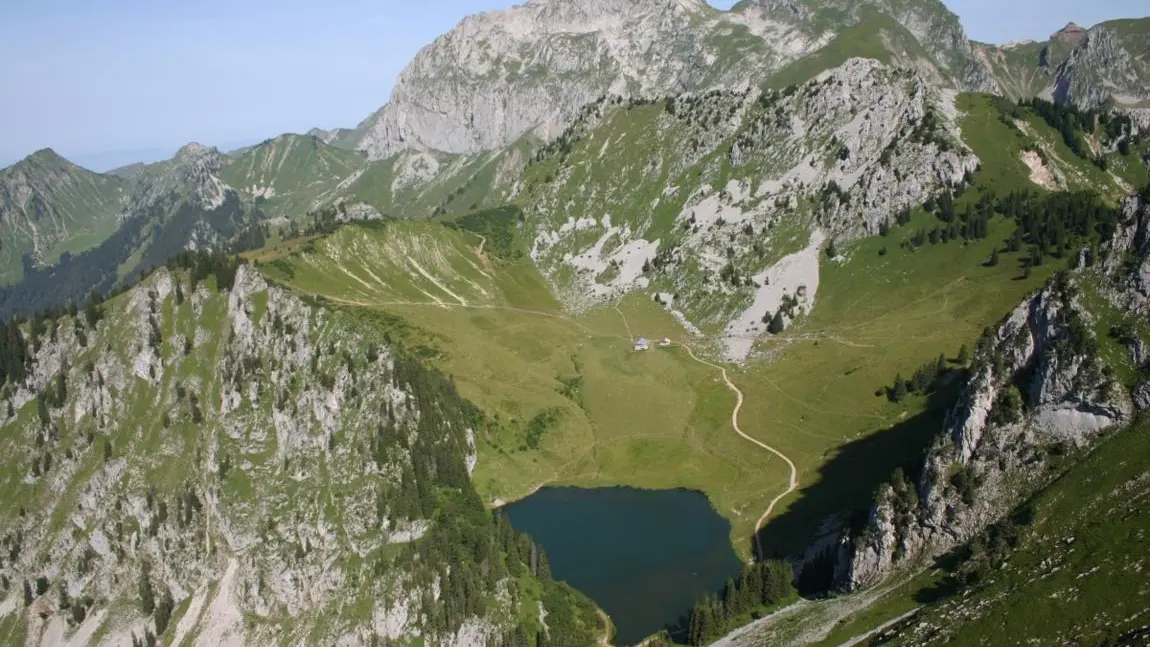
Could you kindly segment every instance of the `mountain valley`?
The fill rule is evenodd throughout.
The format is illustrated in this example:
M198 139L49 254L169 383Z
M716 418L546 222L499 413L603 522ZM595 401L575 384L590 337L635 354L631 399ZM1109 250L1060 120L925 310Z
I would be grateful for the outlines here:
M745 566L722 586L676 574L697 600L641 645L975 644L992 633L1007 642L1140 645L1150 621L1139 543L1145 541L1150 347L1150 17L1064 28L1045 41L994 45L969 41L958 18L937 0L744 0L726 12L696 0L535 0L469 18L424 48L398 78L389 102L354 128L284 135L229 153L189 143L170 160L94 174L45 149L0 172L0 547L0 643L42 647L264 645L539 647L618 644L615 625L637 626L552 575L548 554L502 508L567 488L686 489L706 496Z

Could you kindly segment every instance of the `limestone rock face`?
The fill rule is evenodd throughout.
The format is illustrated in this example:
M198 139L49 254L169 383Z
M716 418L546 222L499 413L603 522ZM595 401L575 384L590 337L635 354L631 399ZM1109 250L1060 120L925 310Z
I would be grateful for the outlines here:
M2 614L21 614L37 647L123 645L160 629L138 610L145 579L156 601L188 606L163 633L164 640L196 646L295 644L278 630L286 616L297 619L303 632L324 631L324 643L367 646L381 637L469 647L486 646L510 615L508 581L491 585L492 608L453 627L432 630L425 622L438 600L441 574L417 568L419 548L404 549L430 531L431 523L402 491L414 483L415 446L435 447L439 479L453 469L463 480L476 463L474 433L448 416L420 425L424 405L443 413L456 404L430 401L431 393L418 388L421 379L384 344L331 321L329 314L266 282L257 270L241 265L230 290L219 292L190 282L188 273L160 270L105 307L103 317L93 326L80 317L64 317L35 337L28 375L0 393L7 486L27 488L21 513L6 508L0 518L1 574L9 586ZM52 589L26 610L20 596L22 584L43 577ZM411 558L379 559L388 547ZM327 617L322 629L306 617Z
M1117 305L1150 316L1150 195L1136 194L1127 198L1123 205L1124 223L1119 227L1103 252L1103 265L1111 284L1109 297Z
M1072 33L1063 32L1055 37L1074 47L1068 57L1058 66L1050 93L1054 99L1089 108L1100 106L1112 99L1122 106L1135 106L1150 99L1150 64L1137 50L1139 38L1144 46L1148 35L1145 30L1133 33L1114 24L1104 24L1087 31L1080 29Z
M549 141L586 104L602 96L653 97L711 89L750 87L791 62L823 47L843 31L878 11L906 28L922 47L903 47L888 39L894 51L912 64L932 69L939 80L963 89L994 90L994 82L976 60L956 17L934 0L914 3L878 1L863 4L832 0L793 6L785 2L749 2L723 13L698 0L531 0L511 9L471 16L420 52L399 77L388 104L361 124L358 147L374 158L385 158L407 148L423 148L452 153L468 153L507 145L529 132ZM911 50L926 51L932 60L915 60Z
M1108 103L1122 109L1131 110L1136 121L1145 127L1150 114L1147 102L1150 98L1150 64L1144 56L1145 43L1150 36L1150 20L1142 19L1105 22L1086 30L1072 23L1043 42L1015 42L999 46L979 44L973 45L974 55L991 74L1002 93L1012 98L1038 97L1071 103L1080 108L1093 109Z
M210 210L217 208L223 203L226 193L231 190L218 176L222 160L222 156L217 149L196 143L189 143L182 147L171 160L153 165L134 177L133 199L132 210L144 210L175 193L185 194L191 204Z
M919 563L964 542L1009 510L1044 471L1045 446L1061 442L1083 444L1099 431L1128 422L1133 410L1128 394L1104 375L1074 284L1069 280L1053 283L1018 307L991 337L982 339L968 384L944 431L929 452L919 482L912 487L883 486L872 509L867 526L860 536L844 541L836 575L839 585L850 591L876 584L901 562Z
M1104 366L1092 328L1092 316L1078 297L1077 281L1090 282L1118 309L1138 318L1150 312L1150 206L1145 195L1133 194L1124 201L1124 220L1103 247L1097 262L1055 279L1038 294L1019 305L990 337L981 339L967 385L925 461L918 484L894 483L879 490L866 527L859 536L844 539L839 546L836 575L840 587L850 591L878 583L902 562L918 564L964 542L1009 511L1044 476L1045 448L1054 443L1087 444L1099 431L1128 423L1135 410L1150 410L1150 364L1145 343L1136 337L1124 341L1129 357L1139 372L1131 392L1114 380Z
M922 72L855 57L805 83L781 90L716 90L649 103L608 99L588 105L565 132L536 157L541 171L528 172L529 191L519 197L534 235L532 257L570 309L579 310L664 281L658 300L689 325L720 324L729 340L727 359L744 361L755 338L782 307L784 322L793 320L816 304L821 246L879 233L901 209L913 207L964 182L980 161L961 141L952 92L937 89ZM584 168L618 168L617 179L604 183ZM796 245L777 232L806 231Z

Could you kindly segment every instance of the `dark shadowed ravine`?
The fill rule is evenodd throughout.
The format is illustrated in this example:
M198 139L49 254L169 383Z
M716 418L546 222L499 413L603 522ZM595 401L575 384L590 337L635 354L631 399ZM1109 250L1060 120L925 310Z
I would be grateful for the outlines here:
M716 513L702 493L685 490L641 490L630 488L588 489L566 487L544 488L530 497L503 508L516 529L529 533L545 550L555 579L565 581L587 594L612 617L617 629L615 644L630 645L663 628L681 624L699 594L721 590L727 577L737 575L743 567L729 542L730 524Z

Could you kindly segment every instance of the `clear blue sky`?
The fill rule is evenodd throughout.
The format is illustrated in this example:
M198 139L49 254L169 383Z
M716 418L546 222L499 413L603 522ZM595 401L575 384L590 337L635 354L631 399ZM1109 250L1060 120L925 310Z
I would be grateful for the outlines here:
M254 141L288 131L301 132L311 127L352 126L386 102L394 77L420 47L470 13L507 6L513 0L199 0L188 2L161 0L0 0L0 165L6 165L39 148L51 146L64 155L82 160L107 151L170 152L188 140L217 145ZM1109 18L1150 14L1144 0L948 0L974 39L995 42L1018 38L1043 38L1071 19L1087 26ZM718 6L729 6L732 0L714 0Z

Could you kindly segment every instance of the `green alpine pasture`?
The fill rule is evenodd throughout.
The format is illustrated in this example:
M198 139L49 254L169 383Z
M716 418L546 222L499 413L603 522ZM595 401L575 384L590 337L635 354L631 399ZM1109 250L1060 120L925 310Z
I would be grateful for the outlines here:
M307 213L317 202L329 197L343 179L349 177L366 163L364 155L356 151L343 150L324 143L316 137L287 134L264 142L226 160L221 170L221 179L236 189L255 196L257 204L268 217L297 218Z
M94 173L73 164L49 149L37 152L14 165L0 171L0 263L0 286L18 282L23 278L22 256L28 254L36 261L54 265L65 252L74 255L98 245L109 237L118 228L117 217L123 207L124 193L127 184L122 178ZM31 196L18 197L23 189L17 187L25 187L33 190Z
M268 277L375 323L451 375L463 395L478 404L488 416L475 481L481 493L492 503L517 499L548 483L599 486L622 484L652 488L687 487L702 490L733 524L732 541L746 556L754 526L770 499L786 487L788 473L783 462L735 435L728 424L735 399L715 369L692 360L681 348L657 346L642 354L631 349L634 337L687 341L706 353L706 342L693 340L655 303L640 294L578 316L565 314L529 261L479 255L480 237L431 222L390 221L377 225L348 225L329 236L253 256ZM817 307L808 319L783 335L761 342L772 358L733 372L732 377L747 397L740 424L749 434L786 452L799 464L801 491L784 502L764 534L773 552L798 548L823 515L867 503L872 486L886 479L894 467L913 460L934 431L939 411L920 398L895 405L874 394L900 371L906 374L942 353L954 358L963 339L972 345L983 328L1043 282L1042 271L1024 279L1007 254L994 269L982 266L994 246L1008 234L1008 222L998 219L991 239L968 246L955 242L910 252L898 248L899 236L908 236L919 220L885 238L866 239L844 251L845 261L825 260Z
M328 236L291 241L248 255L269 278L377 325L452 376L464 396L477 403L487 415L475 480L480 493L493 505L520 498L547 484L700 489L732 524L732 542L747 557L755 525L770 500L787 487L789 472L784 462L734 434L729 422L735 399L714 368L693 360L678 344L689 343L704 357L718 356L711 340L691 338L649 295L637 293L577 315L566 312L525 252L531 227L514 208L423 220L397 220L344 226ZM1025 252L1003 251L1016 223L997 214L990 219L987 238L914 246L910 239L939 222L920 208L904 226L839 248L838 258L822 257L820 284L813 311L782 334L758 340L759 360L727 370L747 398L739 418L744 431L790 456L798 468L799 491L781 501L760 535L767 553L782 555L806 545L824 517L866 509L873 491L897 467L914 465L940 425L958 384L951 383L931 396L912 396L896 404L884 396L885 386L940 358L952 369L960 368L960 351L1069 261L1064 258L1026 269ZM1054 130L1028 111L1012 119L1010 106L984 95L960 96L962 135L983 162L971 185L955 202L960 211L989 190L1001 196L1015 190L1039 191L1020 155L1027 149L1041 150L1065 175L1067 188L1094 186L1115 202L1122 190L1115 178L1069 152ZM592 163L595 153L620 146L638 156L668 143L643 131L661 105L612 110L572 151L573 173L603 184L620 173L642 173L637 159L614 173ZM526 197L555 170L546 161L528 170ZM636 353L631 344L639 336L675 343ZM654 194L639 193L628 202L639 214ZM648 215L657 223L668 216L661 211Z

